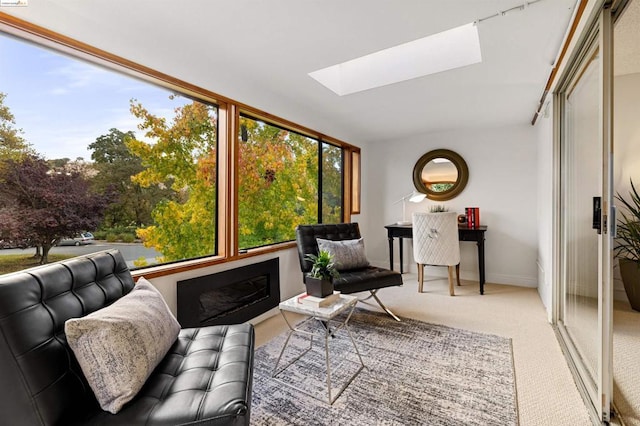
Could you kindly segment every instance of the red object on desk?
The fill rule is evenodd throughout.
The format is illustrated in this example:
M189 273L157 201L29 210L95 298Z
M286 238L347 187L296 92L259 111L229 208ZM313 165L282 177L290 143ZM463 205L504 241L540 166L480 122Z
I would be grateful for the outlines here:
M479 208L477 207L466 207L465 212L467 220L467 226L470 228L478 228L480 225L480 217Z

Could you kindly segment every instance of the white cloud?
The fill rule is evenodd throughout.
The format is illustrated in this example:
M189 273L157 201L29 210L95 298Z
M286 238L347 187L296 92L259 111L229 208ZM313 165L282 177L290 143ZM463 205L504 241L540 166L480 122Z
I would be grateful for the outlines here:
M65 84L62 88L68 90L100 85L101 86L115 84L114 74L99 67L78 61L69 61L63 66L56 67L47 73Z
M69 90L61 87L57 88L55 88L49 91L49 94L56 96L63 95L65 95L69 93Z

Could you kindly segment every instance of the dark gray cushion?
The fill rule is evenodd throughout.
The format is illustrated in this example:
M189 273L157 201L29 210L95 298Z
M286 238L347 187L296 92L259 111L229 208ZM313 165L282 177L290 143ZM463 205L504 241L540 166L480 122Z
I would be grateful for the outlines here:
M362 268L369 266L369 262L366 257L363 238L348 240L335 241L317 238L318 248L321 252L323 250L328 252L332 257L337 269L340 271Z

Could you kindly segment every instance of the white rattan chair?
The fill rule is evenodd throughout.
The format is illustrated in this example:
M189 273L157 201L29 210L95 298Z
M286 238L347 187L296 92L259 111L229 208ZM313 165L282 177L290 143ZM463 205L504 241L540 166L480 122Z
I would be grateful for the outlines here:
M441 212L436 213L418 212L412 214L413 224L413 255L418 268L419 293L423 293L424 265L435 266L448 266L449 288L450 295L454 296L453 269L455 265L457 284L460 285L459 273L460 255L457 216L457 212Z

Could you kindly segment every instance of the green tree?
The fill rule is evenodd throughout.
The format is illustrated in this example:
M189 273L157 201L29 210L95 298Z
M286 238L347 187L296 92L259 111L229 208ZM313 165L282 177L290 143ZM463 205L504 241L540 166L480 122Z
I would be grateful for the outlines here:
M47 162L50 168L55 169L63 170L71 160L70 158L64 157L65 158L60 158L47 160Z
M139 103L132 101L130 110L141 122L138 127L152 143L127 137L125 144L132 154L139 158L144 169L132 177L133 182L147 188L155 185L169 190L172 196L156 204L152 214L154 225L138 229L137 233L147 247L153 247L163 254L163 262L212 254L215 249L216 177L217 108L196 102L175 108L176 115L169 124L166 120L151 113Z
M339 223L343 221L342 208L342 173L343 165L341 148L325 143L323 147L323 161L322 178L323 182L322 189L322 197L323 201L322 208L322 219L323 223Z
M9 108L5 103L6 95L5 93L0 92L0 160L18 160L28 154L32 154L35 152L22 136L23 131L15 127L15 119Z
M92 186L98 192L114 191L115 195L114 201L110 204L106 211L103 226L110 227L123 227L134 225L138 227L152 223L152 217L151 213L155 205L161 200L171 197L169 190L160 188L157 184L145 187L135 182L131 178L144 170L141 159L130 152L125 141L136 139L133 131L125 132L112 128L109 133L98 137L89 147L92 152L93 166L97 172L96 176L92 178Z
M22 135L22 130L17 128L14 116L7 105L5 105L6 94L0 91L0 188L8 184L2 176L5 169L12 162L19 161L29 154L33 154L33 149L25 140ZM13 197L3 191L0 190L0 209L11 206L15 201ZM4 217L5 226L0 226L0 239L11 239L9 232L9 219Z
M239 151L238 178L239 182L238 199L239 247L248 248L295 239L295 227L300 224L317 222L318 156L318 142L314 139L248 118L241 117L241 143Z
M132 154L139 158L144 169L132 177L134 182L144 187L159 186L169 189L172 195L156 204L152 214L154 224L138 229L137 233L147 247L153 247L163 254L162 262L208 255L215 251L217 110L211 106L196 102L175 109L175 117L170 121L151 113L139 103L131 102L131 113L142 122L138 128L144 132L145 140L125 138L125 144ZM318 208L318 141L247 117L240 117L240 144L238 152L238 234L240 248L250 248L294 239L296 225L317 222ZM327 200L327 217L333 218L341 215L340 203L341 185L341 149L330 150L326 160L327 168L326 184L331 193Z

